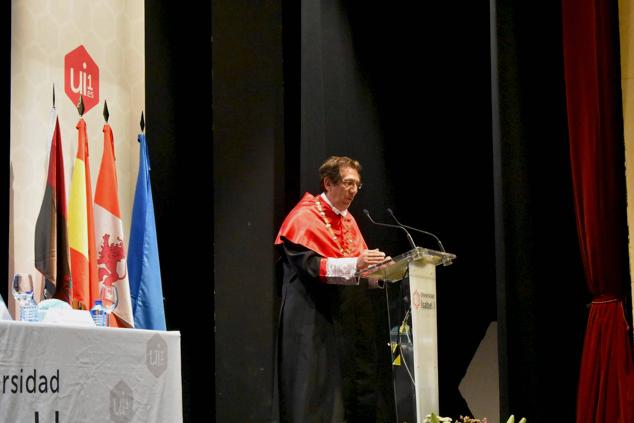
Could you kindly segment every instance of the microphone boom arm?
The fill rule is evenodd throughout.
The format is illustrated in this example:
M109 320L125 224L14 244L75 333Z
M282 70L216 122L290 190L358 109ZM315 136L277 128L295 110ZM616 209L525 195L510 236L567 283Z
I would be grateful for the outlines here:
M409 226L403 224L398 221L393 212L390 208L386 208L387 211L398 225L401 227L416 231L430 236L434 238L438 244L442 252L446 252L442 243L438 237L432 233Z
M410 234L405 227L401 226L383 223L378 222L374 221L370 215L368 210L363 208L363 212L367 217L370 221L372 223L379 226L394 228L398 228L404 231L407 237L408 241L413 249L416 249L417 247L413 239Z

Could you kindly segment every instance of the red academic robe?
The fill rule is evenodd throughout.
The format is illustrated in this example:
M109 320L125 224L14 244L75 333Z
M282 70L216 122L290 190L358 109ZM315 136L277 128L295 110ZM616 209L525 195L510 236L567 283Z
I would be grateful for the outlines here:
M330 258L357 257L367 246L353 216L348 212L345 217L336 213L320 196L316 196L306 193L297 205L293 208L284 221L275 240L275 245L280 246L285 240L304 247L320 255L323 259L320 264L323 272L325 259ZM327 277L323 273L322 277Z

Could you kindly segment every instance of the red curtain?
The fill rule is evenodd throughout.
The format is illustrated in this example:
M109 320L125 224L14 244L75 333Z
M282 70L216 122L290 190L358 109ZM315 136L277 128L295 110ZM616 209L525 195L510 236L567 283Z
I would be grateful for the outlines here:
M624 294L629 283L627 248L627 228L625 210L625 179L619 69L617 0L562 0L564 66L573 186L578 232L587 285L593 296L584 342L577 396L577 423L600 422L634 423L634 374L628 326L623 307Z

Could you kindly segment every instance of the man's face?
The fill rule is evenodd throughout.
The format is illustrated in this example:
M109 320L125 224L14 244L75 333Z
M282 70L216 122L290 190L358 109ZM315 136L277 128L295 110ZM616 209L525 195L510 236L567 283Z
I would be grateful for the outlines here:
M360 175L354 168L348 167L341 167L340 172L341 180L335 184L327 177L324 182L327 197L336 208L341 211L347 210L358 192L360 184Z

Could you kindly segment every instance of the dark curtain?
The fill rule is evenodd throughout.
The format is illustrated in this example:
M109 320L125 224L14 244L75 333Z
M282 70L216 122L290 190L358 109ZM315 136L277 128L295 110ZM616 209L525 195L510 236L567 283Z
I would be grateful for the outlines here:
M590 308L581 364L577 396L577 422L634 422L634 382L631 349L628 333L629 328L623 306L629 283L627 248L627 229L625 211L625 180L618 44L617 2L601 0L562 0L564 63L571 161L578 234L587 284L593 298Z

